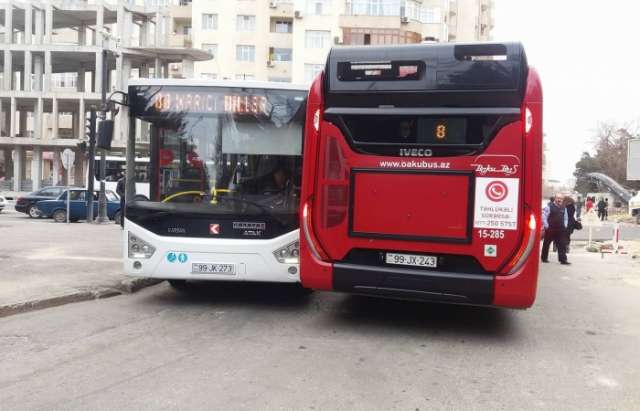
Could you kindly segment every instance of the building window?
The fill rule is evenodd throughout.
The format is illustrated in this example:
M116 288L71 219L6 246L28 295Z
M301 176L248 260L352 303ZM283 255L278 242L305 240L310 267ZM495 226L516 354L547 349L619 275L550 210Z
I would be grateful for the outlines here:
M255 62L255 46L251 45L236 45L236 60L240 62Z
M306 5L305 10L306 14L315 15L319 15L328 14L331 9L331 0L306 0Z
M432 7L422 7L420 14L420 22L425 23L437 24L441 22L441 15L440 8Z
M235 76L235 80L254 80L255 78L256 77L252 74L247 74L243 73L241 74L236 74Z
M237 31L255 31L255 16L251 15L238 15L237 18L237 22L236 27Z
M290 20L273 20L271 26L271 30L272 32L281 33L292 33L293 22Z
M53 76L53 81L56 88L77 88L77 73L54 73Z
M324 66L323 64L305 64L304 67L304 77L306 82L310 82L313 81L316 76L323 70Z
M343 31L343 44L348 45L379 45L417 43L421 42L422 38L420 33L395 29L358 28L345 28Z
M192 32L192 27L190 26L183 26L182 31L184 36L190 36Z
M218 54L218 46L217 44L213 44L203 43L201 47L204 50L210 53L213 57L213 59L216 59Z
M216 80L218 77L217 73L201 73L201 78L203 79L212 80Z
M216 14L202 14L202 29L205 30L217 30L218 28L218 15Z
M347 14L352 15L388 16L400 16L401 3L405 3L398 0L347 0Z
M269 59L272 61L287 62L292 61L292 48L273 48L273 47L269 49Z
M270 77L269 76L268 81L275 82L281 82L286 83L291 82L292 79L289 77Z
M308 48L326 48L331 46L330 39L330 31L323 31L307 30L305 33L305 46Z

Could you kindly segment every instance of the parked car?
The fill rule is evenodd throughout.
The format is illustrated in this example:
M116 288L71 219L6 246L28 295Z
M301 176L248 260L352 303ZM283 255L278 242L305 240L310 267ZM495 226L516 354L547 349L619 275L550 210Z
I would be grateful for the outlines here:
M4 208L5 208L7 204L7 200L2 196L0 194L0 212L2 212Z
M40 216L36 203L43 200L51 200L60 196L67 187L57 186L52 186L48 187L45 187L37 191L30 193L25 196L16 198L15 210L26 214L32 218L39 218Z
M69 216L69 221L75 221L87 219L88 190L80 188L73 188L66 190L54 200L43 200L38 202L37 206L42 216L47 218L51 217L57 222L66 222L67 205L66 201L68 192L70 193ZM107 206L107 215L110 220L115 220L118 225L123 214L121 214L119 197L112 190L106 190ZM94 216L98 216L98 191L94 191L93 196L93 202Z

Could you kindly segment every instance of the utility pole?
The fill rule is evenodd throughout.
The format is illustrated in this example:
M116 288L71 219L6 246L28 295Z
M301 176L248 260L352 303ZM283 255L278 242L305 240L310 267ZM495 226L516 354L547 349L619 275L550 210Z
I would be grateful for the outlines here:
M104 149L100 149L100 183L99 202L97 223L108 223L107 208L105 189L106 159L106 154ZM101 107L99 116L101 121L107 120L108 105L107 101L108 75L108 51L103 40L102 61L102 79L101 102Z
M87 200L87 223L93 223L94 217L93 198L95 174L95 160L96 138L96 107L92 106L90 110L90 117L88 121L89 149L88 183L88 190L89 196Z

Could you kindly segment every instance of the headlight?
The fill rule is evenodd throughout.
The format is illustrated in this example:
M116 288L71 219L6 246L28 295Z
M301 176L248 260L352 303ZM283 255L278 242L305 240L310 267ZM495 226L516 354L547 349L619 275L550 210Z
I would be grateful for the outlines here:
M280 248L273 252L275 257L280 263L287 264L299 264L299 241L295 241L285 246Z
M153 255L155 251L155 247L143 240L138 238L130 232L128 234L128 258L135 258L139 259L143 258L148 259Z

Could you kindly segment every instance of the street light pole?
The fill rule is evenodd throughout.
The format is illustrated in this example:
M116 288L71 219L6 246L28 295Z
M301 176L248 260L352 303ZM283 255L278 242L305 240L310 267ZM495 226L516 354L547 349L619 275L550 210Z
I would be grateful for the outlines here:
M106 154L104 149L100 149L100 168L99 170L100 184L98 215L96 222L98 223L108 223L107 208L105 189L106 161ZM102 60L102 79L101 102L101 107L99 116L102 121L106 120L108 109L107 97L108 79L108 52L104 45L103 41Z

